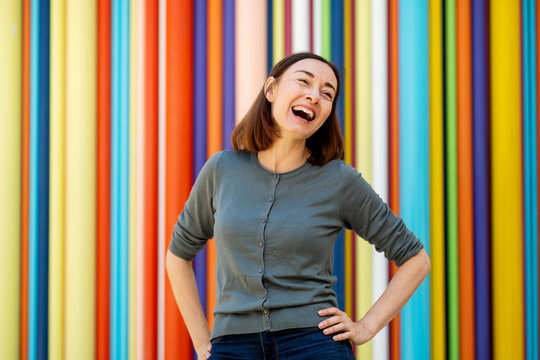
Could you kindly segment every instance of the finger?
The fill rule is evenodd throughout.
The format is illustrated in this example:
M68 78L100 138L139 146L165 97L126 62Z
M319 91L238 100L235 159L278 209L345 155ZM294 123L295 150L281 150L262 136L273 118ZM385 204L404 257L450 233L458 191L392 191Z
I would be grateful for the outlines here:
M342 341L348 339L350 339L352 335L352 332L344 332L337 334L331 338L335 341Z
M342 313L340 312L342 311L338 308L334 307L332 307L328 308L322 309L318 311L318 315L321 316L334 315Z
M319 329L323 329L336 324L341 323L347 323L349 319L347 318L349 317L339 316L333 316L333 317L326 319L318 324Z
M343 323L339 323L339 324L329 327L323 330L323 332L325 335L329 335L334 333L347 331L350 329Z

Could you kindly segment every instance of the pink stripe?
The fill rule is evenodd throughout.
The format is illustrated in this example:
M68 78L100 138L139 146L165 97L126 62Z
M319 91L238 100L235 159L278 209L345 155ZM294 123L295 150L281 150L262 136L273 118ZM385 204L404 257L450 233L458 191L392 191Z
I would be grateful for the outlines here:
M292 21L291 0L285 0L285 56L287 56L291 54L292 50Z

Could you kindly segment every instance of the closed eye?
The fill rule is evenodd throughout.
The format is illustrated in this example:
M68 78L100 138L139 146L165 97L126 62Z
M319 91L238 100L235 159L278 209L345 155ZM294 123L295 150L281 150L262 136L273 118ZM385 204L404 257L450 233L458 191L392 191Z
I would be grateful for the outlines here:
M303 78L299 78L301 79L298 79L298 81L304 84L308 84L308 80L307 80Z
M332 100L332 94L328 92L326 92L322 95L324 95L329 99L327 100Z

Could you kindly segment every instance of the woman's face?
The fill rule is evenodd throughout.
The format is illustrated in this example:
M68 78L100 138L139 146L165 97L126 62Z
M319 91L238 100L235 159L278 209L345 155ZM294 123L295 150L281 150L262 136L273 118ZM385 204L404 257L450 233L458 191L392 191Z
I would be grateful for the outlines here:
M271 111L274 119L280 127L281 138L290 138L296 140L307 139L321 127L331 112L333 102L337 88L337 80L333 71L327 64L315 59L303 59L293 64L280 76L278 81L272 77L267 80L265 87L266 97L271 103Z

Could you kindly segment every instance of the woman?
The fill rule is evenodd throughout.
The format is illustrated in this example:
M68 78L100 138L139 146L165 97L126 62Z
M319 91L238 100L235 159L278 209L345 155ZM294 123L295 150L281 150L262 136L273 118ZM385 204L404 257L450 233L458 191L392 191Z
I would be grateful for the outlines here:
M343 162L343 143L335 108L340 90L339 72L333 64L312 53L299 53L287 57L275 65L254 104L232 134L233 151L220 152L209 159L200 173L176 225L167 256L167 269L176 300L191 337L199 359L301 359L353 359L351 342L359 345L368 341L398 313L430 271L430 260L421 243L389 209L356 170ZM342 226L354 230L400 267L384 293L361 320L355 322L337 307L336 293L331 289L337 280L332 274L334 243ZM212 236L217 246L215 322L211 334L199 300L191 261Z

